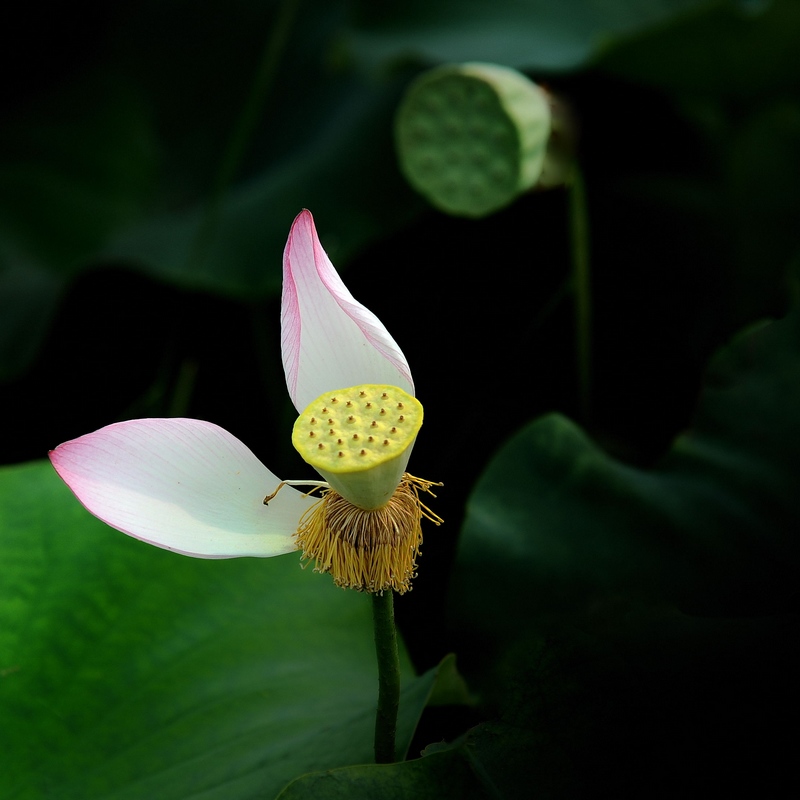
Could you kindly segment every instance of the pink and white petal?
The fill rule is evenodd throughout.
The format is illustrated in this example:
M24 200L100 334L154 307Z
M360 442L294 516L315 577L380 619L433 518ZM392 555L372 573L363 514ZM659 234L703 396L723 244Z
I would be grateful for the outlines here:
M288 391L297 410L302 411L321 394L336 389L368 383L394 384L413 394L414 386L406 358L377 316L355 300L340 278L320 243L311 213L305 209L297 217L292 226L284 253L283 287L281 316L283 361Z
M113 424L61 445L49 454L54 468L84 506L107 524L136 538L178 553L205 558L225 558L245 556L268 557L296 550L293 538L300 515L316 501L287 486L266 507L262 498L274 490L280 482L241 441L215 424L191 419L141 419Z

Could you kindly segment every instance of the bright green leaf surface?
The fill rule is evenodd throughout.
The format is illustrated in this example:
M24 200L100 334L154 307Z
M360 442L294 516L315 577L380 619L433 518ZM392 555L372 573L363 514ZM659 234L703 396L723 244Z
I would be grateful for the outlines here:
M34 463L0 472L0 565L0 707L1 797L29 800L46 797L61 800L159 800L271 798L291 779L308 771L371 762L377 680L368 597L335 588L329 578L299 569L297 557L205 561L178 556L130 539L88 516L45 463ZM401 661L406 680L400 716L399 749L406 748L431 687L432 675L413 681L406 656Z

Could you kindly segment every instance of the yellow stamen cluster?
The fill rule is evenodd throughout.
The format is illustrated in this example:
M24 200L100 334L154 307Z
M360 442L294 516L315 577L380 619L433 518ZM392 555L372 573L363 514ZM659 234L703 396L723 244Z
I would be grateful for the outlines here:
M295 534L298 546L303 552L303 558L315 560L315 572L330 572L337 586L371 592L380 592L391 589L401 594L410 590L422 541L421 520L423 516L438 525L443 521L420 501L419 492L423 491L435 496L430 490L433 483L405 473L394 494L384 506L369 510L357 507L333 490L326 490L319 502L304 515Z

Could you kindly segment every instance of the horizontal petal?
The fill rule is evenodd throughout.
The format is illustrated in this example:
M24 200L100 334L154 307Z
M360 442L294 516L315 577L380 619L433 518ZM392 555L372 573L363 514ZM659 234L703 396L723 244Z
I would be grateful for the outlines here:
M367 383L396 385L413 395L414 389L410 371L404 355L379 319L355 299L345 286L320 244L311 213L305 210L295 219L285 248L281 323L283 360L289 393L298 411L302 412L313 400L328 391Z
M117 423L58 446L49 456L58 474L91 513L120 531L160 547L188 555L207 558L279 555L296 549L293 537L301 514L316 501L286 486L268 506L263 506L263 496L275 490L279 481L242 442L215 424L191 419L143 419Z

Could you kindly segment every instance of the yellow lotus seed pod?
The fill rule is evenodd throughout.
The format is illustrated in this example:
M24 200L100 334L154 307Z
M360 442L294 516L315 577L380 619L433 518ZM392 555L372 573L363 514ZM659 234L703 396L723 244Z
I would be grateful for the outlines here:
M388 503L400 483L415 440L423 420L423 408L418 400L400 388L388 385L367 384L328 392L311 403L298 418L293 428L292 442L304 460L316 469L335 491L361 509L378 509Z

